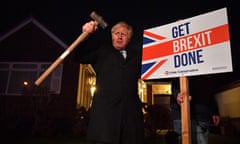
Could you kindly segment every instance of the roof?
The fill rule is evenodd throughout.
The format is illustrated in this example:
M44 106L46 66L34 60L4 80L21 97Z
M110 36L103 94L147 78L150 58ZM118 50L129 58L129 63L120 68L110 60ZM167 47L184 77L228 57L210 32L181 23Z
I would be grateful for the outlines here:
M63 53L68 46L55 35L33 17L30 17L19 24L4 34L0 37L0 60L3 61L41 61L41 62L46 61L53 61L59 56Z
M65 48L69 47L61 40L55 35L44 26L38 21L33 17L31 17L22 22L20 24L13 28L9 31L3 35L1 36L0 37L0 42L1 42L7 38L12 35L16 32L18 31L27 25L31 23L38 27L40 29L44 32L51 38L59 44L64 48Z

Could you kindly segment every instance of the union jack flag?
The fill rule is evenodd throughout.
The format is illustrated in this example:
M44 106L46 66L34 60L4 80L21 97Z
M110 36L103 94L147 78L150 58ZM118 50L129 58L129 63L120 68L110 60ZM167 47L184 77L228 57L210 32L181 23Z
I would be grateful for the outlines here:
M165 56L168 54L169 50L167 45L160 43L166 39L165 37L155 34L147 30L144 30L143 43L143 48L142 61L142 65L141 76L142 80L144 80L151 79L151 75L163 65L167 60L166 58L162 59L159 60L160 57Z

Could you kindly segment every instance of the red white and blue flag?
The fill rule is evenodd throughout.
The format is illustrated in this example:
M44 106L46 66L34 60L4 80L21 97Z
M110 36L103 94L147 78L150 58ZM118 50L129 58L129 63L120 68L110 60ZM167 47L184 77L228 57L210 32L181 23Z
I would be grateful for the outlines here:
M185 76L227 72L232 71L231 51L230 46L230 41L226 8L223 8L218 10L179 21L165 25L144 30L143 41L142 64L142 74L141 76L142 80L164 78Z

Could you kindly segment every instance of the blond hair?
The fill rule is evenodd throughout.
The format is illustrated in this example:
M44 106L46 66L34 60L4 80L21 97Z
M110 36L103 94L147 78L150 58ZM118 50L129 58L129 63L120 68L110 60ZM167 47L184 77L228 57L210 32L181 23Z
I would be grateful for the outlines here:
M129 40L131 38L133 34L133 30L132 26L128 24L128 23L124 21L121 21L117 23L112 27L111 32L112 33L114 33L117 28L120 27L124 27L128 30L128 34Z

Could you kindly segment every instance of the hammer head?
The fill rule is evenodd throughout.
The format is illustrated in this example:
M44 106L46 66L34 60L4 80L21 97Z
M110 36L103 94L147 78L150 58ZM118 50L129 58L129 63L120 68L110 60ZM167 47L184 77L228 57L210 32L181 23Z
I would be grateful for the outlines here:
M92 13L91 11L90 17L96 21L104 30L108 25L101 16L97 14L97 13L93 11Z

